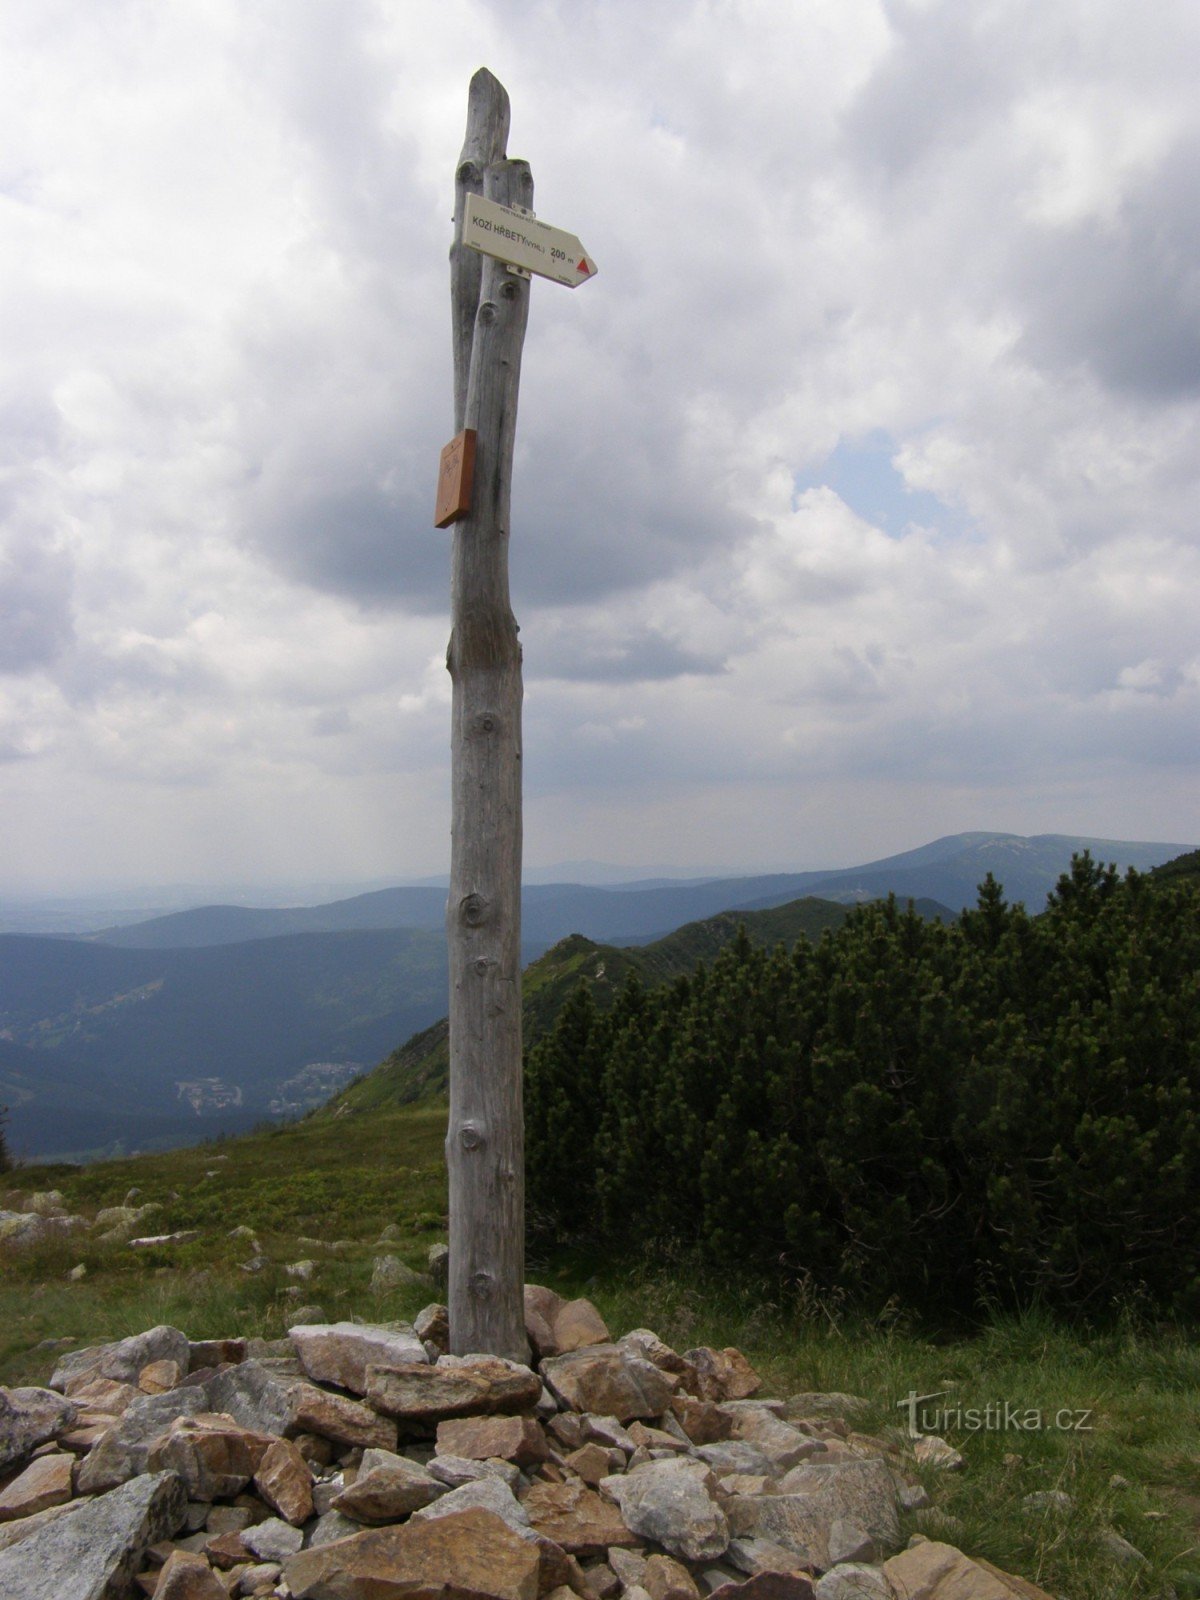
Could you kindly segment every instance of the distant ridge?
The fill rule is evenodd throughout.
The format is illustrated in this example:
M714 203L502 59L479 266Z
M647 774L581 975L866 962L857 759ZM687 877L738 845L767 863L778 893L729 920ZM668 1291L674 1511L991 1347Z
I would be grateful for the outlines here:
M1121 841L1053 834L1029 837L1006 833L977 831L948 836L908 851L851 868L606 887L574 884L526 884L522 899L522 939L536 954L572 932L614 943L644 941L725 910L762 909L807 896L849 903L896 893L900 898L933 899L955 910L974 903L978 886L989 872L1003 885L1008 899L1038 912L1074 853L1088 849L1095 859L1145 871L1194 848L1188 844ZM304 932L322 933L403 928L441 930L444 924L446 890L427 885L380 890L314 907L253 909L239 906L207 906L109 930L91 937L95 943L130 949L199 948Z

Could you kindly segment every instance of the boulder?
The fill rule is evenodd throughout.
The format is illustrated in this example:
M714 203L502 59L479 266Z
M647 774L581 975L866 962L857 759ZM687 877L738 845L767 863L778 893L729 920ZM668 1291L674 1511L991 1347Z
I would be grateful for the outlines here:
M372 1294L381 1295L400 1287L412 1285L429 1285L431 1281L428 1276L415 1271L394 1254L385 1254L374 1259L370 1289Z
M555 1314L552 1324L552 1331L557 1353L565 1353L587 1347L611 1342L611 1335L598 1311L589 1300L581 1298L562 1304Z
M0 1492L0 1523L26 1517L65 1503L72 1498L74 1460L69 1454L53 1453L36 1458Z
M761 1386L761 1380L740 1351L731 1346L720 1350L709 1347L700 1347L685 1352L684 1358L696 1372L698 1385L691 1391L698 1398L715 1402L742 1400L754 1395Z
M661 1555L652 1555L647 1560L641 1584L652 1600L700 1600L699 1591L693 1578L686 1568L670 1557Z
M732 1538L726 1554L726 1560L741 1572L749 1576L766 1571L789 1573L804 1573L807 1569L804 1559L794 1551L770 1540L754 1538Z
M816 1600L894 1600L893 1592L884 1573L876 1566L857 1563L845 1563L834 1566L818 1580L815 1586Z
M616 1345L603 1343L543 1360L540 1365L542 1376L560 1403L578 1412L611 1415L622 1423L659 1417L667 1409L677 1381L643 1358L632 1356Z
M110 1493L78 1503L19 1542L0 1552L0 1594L22 1600L96 1600L125 1593L144 1563L147 1547L172 1537L184 1523L187 1496L179 1479L173 1472L138 1476Z
M924 1540L883 1563L882 1571L894 1595L902 1595L907 1600L1013 1600L1017 1582L996 1569L990 1569L973 1561L955 1547L938 1541ZM1033 1600L1036 1595L1048 1600L1036 1587L1022 1583L1019 1592Z
M381 1451L367 1451L356 1479L333 1499L332 1508L358 1522L372 1525L396 1522L425 1507L449 1493L448 1486L405 1457Z
M651 1461L623 1475L612 1476L603 1480L600 1489L618 1503L624 1523L641 1538L661 1544L668 1553L688 1562L712 1561L723 1555L729 1543L730 1531L725 1515L713 1496L714 1480L704 1463L687 1458Z
M295 1600L314 1600L333 1593L345 1600L442 1600L449 1594L478 1596L482 1600L538 1600L540 1557L536 1544L516 1534L494 1514L475 1508L450 1516L366 1531L352 1537L302 1551L284 1562L284 1577Z
M273 1372L259 1359L248 1358L219 1372L206 1383L210 1405L206 1408L230 1414L242 1426L255 1431L283 1436L294 1420L290 1394L290 1383Z
M718 1443L701 1445L696 1448L696 1456L710 1466L715 1474L722 1476L731 1474L763 1476L772 1479L779 1475L776 1463L755 1444L746 1440L727 1440Z
M854 1522L883 1549L895 1548L901 1538L895 1482L882 1461L848 1461L826 1465L808 1464L787 1474L788 1492L757 1496L736 1496L729 1501L728 1511L734 1535L769 1539L803 1556L812 1569L822 1572L832 1565L829 1546L831 1530L840 1518Z
M785 1471L823 1451L824 1443L778 1418L770 1408L756 1405L723 1406L719 1410L730 1419L732 1438L753 1444L767 1456L778 1471Z
M733 1419L713 1402L697 1399L685 1393L674 1395L670 1403L672 1413L690 1442L695 1445L707 1445L731 1439L733 1429Z
M261 1561L282 1562L285 1558L298 1552L304 1543L301 1530L278 1518L270 1518L244 1529L239 1536L244 1547Z
M157 1586L154 1591L154 1600L228 1600L228 1591L217 1577L209 1563L202 1555L177 1548L170 1555L159 1573Z
M541 1388L539 1377L528 1369L493 1357L462 1358L444 1357L434 1367L425 1362L400 1365L371 1365L367 1367L365 1395L373 1408L389 1416L432 1423L451 1417L524 1409L536 1404Z
M68 1431L74 1424L78 1415L78 1407L52 1390L35 1387L19 1387L11 1389L0 1388L0 1473L22 1463L36 1448Z
M514 1491L521 1481L521 1470L511 1462L495 1459L480 1461L449 1455L438 1455L427 1463L427 1471L438 1481L453 1489L487 1478L496 1478Z
M395 1450L397 1443L396 1423L379 1415L362 1403L329 1392L313 1384L297 1381L289 1386L290 1417L284 1433L310 1432L342 1444Z
M136 1386L144 1368L161 1361L175 1361L183 1374L189 1370L190 1346L185 1334L170 1325L160 1325L122 1340L69 1353L61 1357L49 1381L49 1387L70 1393L75 1383L98 1377Z
M666 1372L686 1379L683 1388L688 1389L687 1379L695 1379L696 1373L691 1363L668 1345L652 1329L640 1328L626 1333L617 1342L621 1348L650 1362Z
M489 1477L466 1484L413 1514L412 1521L431 1520L455 1516L466 1510L485 1510L501 1519L512 1531L529 1540L536 1539L528 1513L517 1499L511 1487L498 1479Z
M179 1418L211 1410L204 1386L183 1388L160 1395L139 1397L130 1404L121 1418L107 1429L81 1462L76 1473L76 1489L81 1494L99 1493L112 1488L146 1471L150 1446Z
M204 1413L176 1419L165 1433L149 1445L146 1461L150 1471L174 1471L181 1477L190 1500L210 1502L219 1499L231 1499L248 1485L274 1441L271 1436L242 1428L228 1415Z
M580 1556L598 1556L612 1547L636 1546L637 1538L626 1526L617 1508L579 1480L575 1479L559 1484L537 1481L522 1497L521 1502L535 1531L553 1541L569 1554Z
M312 1489L313 1479L309 1465L294 1442L276 1438L262 1457L254 1474L254 1486L264 1501L285 1520L300 1527L312 1517L314 1510Z
M414 1331L407 1327L396 1328L342 1321L332 1324L296 1325L288 1332L305 1373L314 1381L333 1384L361 1396L367 1393L367 1367L372 1364L387 1366L427 1365L424 1346Z
M434 1344L442 1354L447 1352L449 1347L449 1326L448 1309L444 1304L435 1302L425 1307L414 1317L413 1324L414 1333L422 1341L423 1345Z
M532 1466L546 1459L547 1449L544 1433L533 1418L510 1416L450 1418L440 1423L437 1429L437 1450L439 1455L449 1455L481 1460L496 1458L510 1461L521 1467Z

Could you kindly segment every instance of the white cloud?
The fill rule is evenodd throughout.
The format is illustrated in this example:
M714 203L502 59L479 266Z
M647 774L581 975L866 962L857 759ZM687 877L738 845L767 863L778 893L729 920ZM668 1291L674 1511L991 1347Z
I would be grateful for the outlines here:
M446 243L468 75L485 59L513 95L512 151L532 160L539 214L580 234L602 271L574 294L537 284L526 348L514 496L513 591L527 658L528 859L581 855L786 865L865 856L971 826L1195 837L1195 610L1200 400L1198 20L1181 0L1135 15L1114 0L1042 0L971 9L946 0L591 6L455 0L437 9L391 0L187 0L168 8L61 0L0 19L13 88L0 110L0 309L7 328L0 417L0 804L28 881L271 872L432 872L445 862L447 536L429 527L436 452L451 430ZM849 475L890 440L887 517L832 484L831 451Z

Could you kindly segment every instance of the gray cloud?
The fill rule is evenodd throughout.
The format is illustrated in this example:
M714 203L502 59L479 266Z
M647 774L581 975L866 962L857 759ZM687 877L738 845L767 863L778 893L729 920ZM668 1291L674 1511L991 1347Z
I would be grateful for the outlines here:
M72 608L72 570L68 558L28 535L17 535L0 554L0 673L23 674L52 665L67 648L73 637Z
M1029 241L1015 278L1029 321L1022 345L1039 363L1085 362L1103 382L1146 399L1172 401L1200 390L1200 129L1195 139L1180 148L1128 196L1113 219L1089 218L1069 230L1048 231Z

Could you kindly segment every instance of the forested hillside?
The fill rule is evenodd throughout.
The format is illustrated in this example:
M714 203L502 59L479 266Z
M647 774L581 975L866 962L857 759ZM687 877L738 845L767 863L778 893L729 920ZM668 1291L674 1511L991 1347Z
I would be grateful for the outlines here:
M816 939L828 928L839 926L849 913L846 907L814 899L804 899L768 910L738 914L727 912L687 925L649 945L628 948L601 944L578 934L568 936L526 968L522 976L524 1042L527 1048L551 1027L576 987L587 987L595 1006L604 1011L616 1000L629 976L653 984L693 971L701 961L712 959L743 927L752 943L790 946L798 939ZM446 1090L449 1070L448 1022L445 1018L406 1041L375 1069L337 1095L324 1110L335 1115L409 1103ZM928 916L949 916L946 908L924 901L917 909Z
M536 1241L603 1240L607 1253L693 1256L711 1266L785 1282L803 1279L880 1305L890 1298L940 1312L1043 1302L1095 1316L1138 1297L1186 1313L1200 1306L1200 888L1105 870L1082 856L1037 918L1009 904L989 879L975 908L951 926L925 920L891 902L862 907L818 943L769 952L739 937L710 966L650 992L633 981L605 1014L582 983L526 1062L527 1181Z

